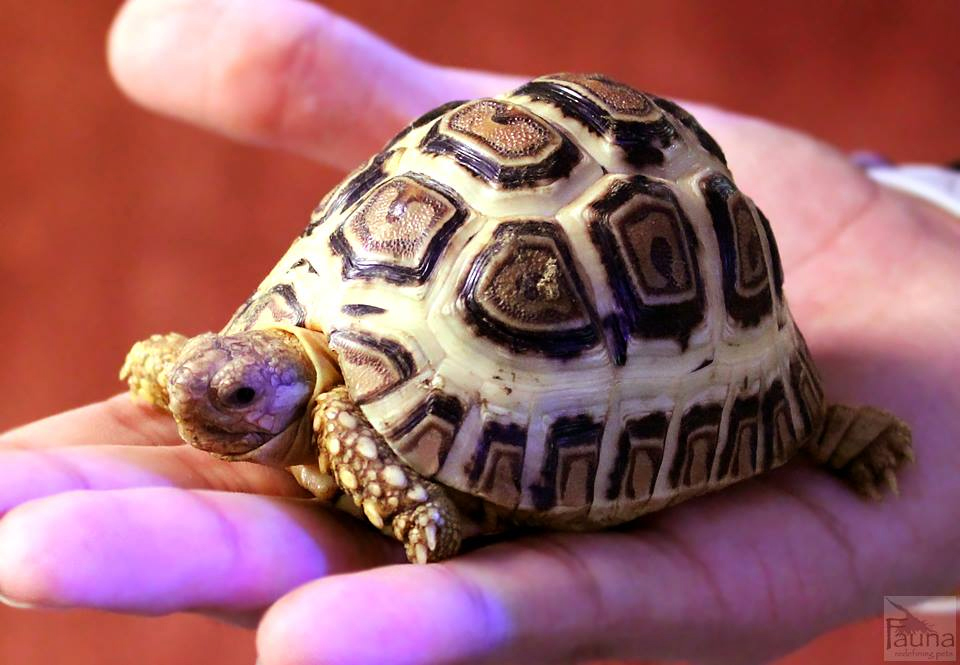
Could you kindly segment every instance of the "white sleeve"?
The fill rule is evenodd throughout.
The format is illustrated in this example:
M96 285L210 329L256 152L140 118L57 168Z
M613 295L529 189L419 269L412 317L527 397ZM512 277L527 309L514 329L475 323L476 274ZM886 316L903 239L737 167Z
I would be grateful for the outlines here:
M955 215L960 217L960 171L936 166L920 164L905 164L901 165L883 165L871 166L866 169L867 176L884 185L914 195Z

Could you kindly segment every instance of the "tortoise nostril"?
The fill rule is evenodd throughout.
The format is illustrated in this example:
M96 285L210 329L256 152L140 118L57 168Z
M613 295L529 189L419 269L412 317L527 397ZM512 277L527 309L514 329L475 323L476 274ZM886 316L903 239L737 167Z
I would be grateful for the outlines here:
M233 407L244 407L249 405L256 399L257 395L256 391L254 388L247 386L242 386L227 395L226 404Z

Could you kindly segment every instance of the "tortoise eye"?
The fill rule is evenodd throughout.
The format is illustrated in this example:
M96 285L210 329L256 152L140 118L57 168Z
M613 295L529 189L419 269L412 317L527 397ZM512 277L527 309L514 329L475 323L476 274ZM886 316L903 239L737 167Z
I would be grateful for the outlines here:
M256 399L257 393L254 388L247 386L242 386L227 394L223 401L226 406L234 408L240 408L248 406Z

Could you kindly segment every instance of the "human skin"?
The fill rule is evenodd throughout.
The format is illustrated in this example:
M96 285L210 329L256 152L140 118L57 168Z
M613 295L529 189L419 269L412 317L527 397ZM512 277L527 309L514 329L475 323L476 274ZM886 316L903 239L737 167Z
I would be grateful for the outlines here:
M290 477L262 466L222 462L182 444L170 418L120 396L24 426L0 439L0 592L11 602L41 606L84 606L149 615L191 609L257 626L258 651L264 665L323 663L553 663L598 656L742 663L777 656L834 626L881 612L882 596L948 593L960 586L960 349L960 308L953 285L960 283L960 222L940 210L875 185L833 148L788 129L696 104L684 103L724 148L739 186L757 202L773 223L785 266L787 298L818 362L830 401L883 406L913 426L917 462L900 476L900 496L877 503L865 501L801 457L787 467L647 518L638 525L596 534L539 534L481 547L440 565L407 566L399 546L351 518L309 504ZM244 141L296 151L328 164L351 169L412 118L446 100L500 93L521 79L440 67L414 59L318 6L288 0L136 0L124 6L110 36L110 65L120 88L143 105Z

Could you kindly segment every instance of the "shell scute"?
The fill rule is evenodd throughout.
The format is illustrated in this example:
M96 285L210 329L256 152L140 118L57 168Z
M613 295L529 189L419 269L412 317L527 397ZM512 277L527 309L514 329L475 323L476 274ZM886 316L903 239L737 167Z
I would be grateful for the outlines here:
M675 340L685 349L691 335L706 319L706 299L699 261L701 248L693 227L679 203L675 192L665 183L638 175L628 178L616 178L599 198L589 204L590 213L589 234L603 265L616 305L613 315L626 324L616 331L640 338L665 338Z
M406 419L391 431L388 435L399 453L425 476L432 477L442 468L455 439L465 414L465 406L458 396L434 389L430 391L422 402L412 409Z
M514 96L524 96L556 106L563 115L621 150L627 163L636 168L664 164L668 151L682 140L675 126L664 112L646 94L598 74L558 74L534 80L513 92Z
M445 249L447 243L468 214L465 204L453 191L421 174L407 173L387 179L370 191L364 200L336 230L330 239L332 250L343 258L343 274L344 278L380 279L399 284L424 283Z
M347 386L351 395L357 403L361 405L379 398L394 390L412 378L416 372L415 362L411 354L402 344L384 337L379 337L363 332L347 330L338 330L329 335L329 346L336 355Z
M513 189L540 186L567 177L582 158L581 153L558 128L521 106L504 100L482 99L461 106L434 124L419 146L425 153L450 157L465 169L494 188Z
M476 258L465 280L458 303L462 317L481 334L519 353L533 352L555 357L568 357L596 345L599 341L590 304L582 280L575 270L569 248L558 225L549 221L510 221L498 225L492 241Z
M518 423L489 418L484 423L473 454L464 470L470 492L504 508L515 509L520 503L523 493L522 481L527 437L527 426Z

